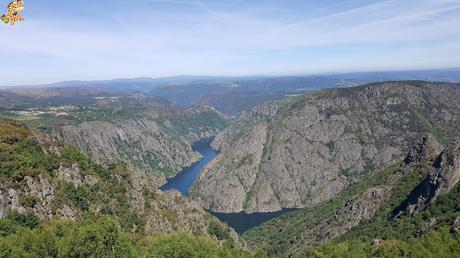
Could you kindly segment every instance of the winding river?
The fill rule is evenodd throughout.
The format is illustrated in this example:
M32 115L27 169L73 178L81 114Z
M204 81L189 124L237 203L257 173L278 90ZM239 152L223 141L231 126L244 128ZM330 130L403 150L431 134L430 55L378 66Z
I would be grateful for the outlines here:
M209 138L197 142L192 145L192 149L199 152L203 157L200 161L187 168L184 169L180 172L173 178L167 179L167 183L160 187L160 190L165 191L174 189L179 191L183 196L188 196L188 192L190 188L193 184L195 180L205 166L217 156L218 151L212 149L210 145L213 139Z
M203 159L189 167L184 169L173 178L167 179L167 183L159 188L163 191L172 190L174 189L179 191L182 195L187 196L190 188L205 166L217 156L218 152L210 147L212 141L211 137L210 139L205 139L197 142L192 145L192 149L199 152L203 157ZM238 234L242 234L246 231L267 221L295 209L282 209L284 210L274 212L258 213L247 214L243 212L237 213L223 213L209 212L235 229Z

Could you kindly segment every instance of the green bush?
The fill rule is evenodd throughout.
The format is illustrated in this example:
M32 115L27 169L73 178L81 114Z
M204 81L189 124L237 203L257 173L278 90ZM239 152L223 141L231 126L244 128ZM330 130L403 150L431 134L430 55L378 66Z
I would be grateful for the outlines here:
M82 170L86 170L90 168L91 163L89 159L81 150L74 146L70 146L66 145L63 150L62 159L68 162L77 162Z
M210 257L208 258L217 257L252 257L249 253L244 252L240 250L220 246L208 238L182 234L180 235L174 235L164 236L156 235L148 238L142 242L141 247L143 256L148 257L187 257L191 258L198 257ZM257 254L262 258L261 254Z
M229 230L228 229L223 227L221 224L216 221L211 221L208 227L208 232L210 235L214 235L219 240L227 240L231 239L230 236Z
M420 238L411 238L405 241L391 240L383 241L378 245L372 245L367 242L346 242L331 244L326 244L319 247L306 249L300 257L319 257L323 258L332 257L336 258L361 257L460 257L460 239L459 235L450 233L448 228L442 228L438 231L432 232Z
M18 223L9 219L4 219L0 220L0 237L3 237L8 236L17 232L18 229L20 229L20 225L18 225Z
M19 201L22 206L28 208L34 208L35 206L40 200L37 196L29 195L24 195L20 197Z
M92 222L84 222L78 223L62 221L55 221L34 230L21 230L16 234L6 237L0 239L0 257L136 257L133 237L127 233L122 232L120 227L117 222L109 218L104 217Z
M55 209L63 206L64 204L82 211L89 211L91 197L93 196L86 186L80 186L78 187L68 182L62 181L55 190L55 197L53 201L53 205Z
M258 252L254 256L245 251L221 246L208 238L183 234L177 235L155 235L139 239L132 234L123 230L117 221L109 217L93 218L78 222L64 221L52 221L35 229L21 229L16 232L5 237L0 237L0 257L191 257L266 257L263 252Z
M55 172L59 165L58 158L52 155L45 155L42 150L40 145L37 141L30 139L24 139L10 144L0 143L0 156L1 160L0 165L0 178L5 182L10 182L13 187L21 189L26 185L25 176L34 177L40 174L54 176Z
M24 213L20 213L16 211L13 211L8 213L5 219L0 220L0 236L7 236L16 233L20 229L24 228L31 229L37 228L39 225L39 219L34 213L30 212Z

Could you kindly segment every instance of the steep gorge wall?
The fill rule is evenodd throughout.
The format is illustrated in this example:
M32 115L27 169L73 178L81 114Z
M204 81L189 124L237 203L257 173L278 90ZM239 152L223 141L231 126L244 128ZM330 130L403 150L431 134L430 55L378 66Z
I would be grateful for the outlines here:
M193 108L180 111L172 111L166 114L149 113L141 114L129 119L106 121L90 121L72 125L66 125L59 128L58 136L68 144L75 145L89 154L94 159L102 163L125 162L148 175L157 187L162 185L167 177L172 177L183 168L189 166L200 159L201 155L197 152L193 151L191 145L198 140L216 135L222 128L224 118L211 109L203 108ZM217 121L202 119L208 116ZM200 123L201 119L205 122Z
M257 212L272 211L294 207L309 207L334 197L353 182L359 181L362 177L386 166L400 161L411 146L427 132L433 133L442 142L451 136L459 133L460 117L460 86L447 84L431 84L420 82L396 82L375 84L353 88L329 90L310 95L288 99L264 105L245 113L235 122L216 137L213 146L221 151L220 155L207 166L192 189L192 196L200 200L207 209L220 212Z

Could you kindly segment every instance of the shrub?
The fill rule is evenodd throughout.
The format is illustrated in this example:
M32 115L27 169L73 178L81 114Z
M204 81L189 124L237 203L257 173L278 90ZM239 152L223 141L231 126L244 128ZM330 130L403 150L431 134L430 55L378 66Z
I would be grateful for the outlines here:
M191 258L196 257L243 257L242 253L238 254L227 248L222 247L218 245L211 240L203 237L191 236L182 234L180 235L161 236L157 235L150 237L142 243L142 253L147 257L187 257Z
M28 208L34 208L35 206L40 200L37 196L29 195L24 195L20 197L19 201L21 205L22 206Z
M20 213L16 211L12 211L7 215L5 219L10 221L15 225L19 227L23 227L31 229L37 228L39 224L39 219L33 212L21 213Z
M231 239L230 236L229 230L221 225L219 222L215 221L211 221L208 227L208 233L217 237L218 240L227 240Z
M220 246L209 238L184 234L174 235L155 235L140 239L136 238L130 233L122 230L118 222L109 217L91 218L78 222L54 220L35 229L24 229L5 237L0 237L0 257L191 257L252 257L250 253L237 249ZM264 253L259 251L253 257L266 257Z
M380 245L371 245L370 243L362 242L345 242L330 244L326 244L318 247L308 248L302 253L301 257L374 257L460 257L460 237L456 234L451 234L448 228L442 228L438 231L434 231L420 238L412 238L405 241L393 240L382 241Z

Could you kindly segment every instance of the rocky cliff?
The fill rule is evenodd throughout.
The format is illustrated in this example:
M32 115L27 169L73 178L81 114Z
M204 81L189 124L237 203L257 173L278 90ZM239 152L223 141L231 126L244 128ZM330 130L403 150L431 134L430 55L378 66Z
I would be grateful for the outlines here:
M240 118L216 137L213 146L221 151L220 155L207 166L192 189L192 196L200 200L207 209L220 212L263 212L295 207L299 208L310 207L335 197L349 185L391 164L400 162L410 147L427 132L432 133L441 142L459 133L460 117L460 86L452 84L436 84L420 82L387 82L352 88L329 90L263 105L242 114Z
M404 214L414 215L413 214L424 210L428 204L435 202L438 196L447 194L457 185L460 180L460 143L458 139L453 139L447 146L437 157L434 161L430 169L428 174L421 182L411 193L408 197L395 212L395 217L399 217Z
M77 146L99 162L104 163L124 162L142 171L152 179L156 187L161 186L165 181L165 177L172 177L183 168L189 166L200 159L201 155L197 152L193 151L191 146L194 141L216 135L225 125L225 119L211 108L193 108L176 110L172 108L158 110L152 109L136 113L129 117L106 119L99 119L60 126L56 130L58 135L65 143Z
M362 241L370 244L373 239L405 239L409 237L418 236L430 231L446 226L455 228L456 219L460 214L458 207L458 202L460 186L458 182L458 163L460 155L460 151L457 140L450 141L445 148L440 149L441 145L430 135L424 137L409 151L404 160L397 166L391 166L357 183L351 185L331 201L324 202L312 208L308 208L281 216L245 233L245 237L249 245L255 248L263 248L275 256L287 256L294 255L309 246L314 246L335 241ZM434 174L443 179L436 182L432 180ZM439 159L445 160L440 164ZM435 189L446 189L444 191Z
M154 233L185 233L193 235L209 236L217 241L229 241L239 245L238 237L235 232L202 209L199 204L184 198L178 192L172 191L164 193L156 190L151 180L137 169L133 170L123 164L99 165L90 159L77 148L63 144L55 137L47 135L38 134L15 122L0 119L0 220L12 216L15 212L37 217L42 221L47 221L54 218L77 220L91 216L109 216L118 220L123 228L141 235L148 235ZM216 231L222 235L214 235ZM221 238L223 234L227 239Z

